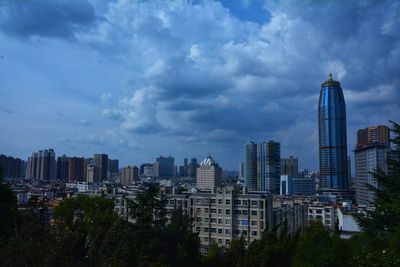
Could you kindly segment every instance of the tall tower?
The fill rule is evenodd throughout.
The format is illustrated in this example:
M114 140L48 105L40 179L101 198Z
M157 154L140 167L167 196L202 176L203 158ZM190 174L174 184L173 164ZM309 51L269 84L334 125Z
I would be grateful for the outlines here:
M268 191L272 193L279 194L280 192L280 174L281 176L280 163L281 160L280 155L280 143L272 140L263 143L263 147L265 151L265 168L264 166L265 174L265 190L263 187L263 191Z
M322 83L321 87L318 110L319 140L319 154L321 182L320 188L322 192L340 192L347 191L349 187L348 174L346 119L346 110L344 97L340 82L333 80L331 73L328 80Z
M245 144L245 152L244 173L244 182L247 187L252 190L257 190L257 144L253 142L250 142Z

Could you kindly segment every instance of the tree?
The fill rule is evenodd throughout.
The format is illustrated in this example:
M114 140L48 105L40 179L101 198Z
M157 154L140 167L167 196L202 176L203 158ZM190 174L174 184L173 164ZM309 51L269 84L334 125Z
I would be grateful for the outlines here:
M2 183L3 174L3 169L0 165L0 242L7 239L11 236L16 233L18 216L17 211L17 200L14 194L8 185Z

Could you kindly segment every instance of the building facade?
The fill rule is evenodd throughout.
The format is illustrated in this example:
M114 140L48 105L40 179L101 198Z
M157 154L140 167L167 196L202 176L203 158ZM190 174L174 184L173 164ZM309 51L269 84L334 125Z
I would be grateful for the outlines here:
M69 157L67 157L64 153L61 157L57 157L57 179L63 180L65 181L69 179Z
M129 186L133 181L137 181L139 176L138 174L139 170L136 166L129 166L122 168L120 175L120 183L125 186Z
M32 156L28 158L27 169L26 174L26 178L31 179L36 179L45 180L56 179L56 165L55 154L53 149L49 149L47 150L42 150L38 152L32 154Z
M347 159L347 143L346 120L346 107L342 89L339 82L334 80L331 73L328 79L321 86L318 110L319 142L319 160L320 166L321 184L320 188L322 192L346 192L349 187Z
M105 181L107 180L108 166L108 155L106 154L94 154L93 160L93 164L97 170L95 172L96 177L95 178L95 182L100 182Z
M25 177L26 166L26 162L24 160L17 158L15 158L1 154L0 157L0 164L3 168L3 177L6 178L21 178Z

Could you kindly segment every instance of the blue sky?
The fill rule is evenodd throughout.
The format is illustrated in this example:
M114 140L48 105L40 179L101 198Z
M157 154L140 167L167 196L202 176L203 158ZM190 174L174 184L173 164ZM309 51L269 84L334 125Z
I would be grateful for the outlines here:
M0 2L0 153L26 158L34 151L53 147L57 154L88 156L101 152L108 153L110 157L120 159L121 165L151 162L159 155L174 155L178 166L185 157L204 158L210 152L224 168L235 169L243 158L243 145L248 141L276 140L281 142L281 156L298 156L300 168L318 169L317 108L320 86L330 72L341 82L347 106L348 148L350 156L354 147L356 130L370 125L388 124L388 120L400 121L400 1L250 1L161 1L11 0Z

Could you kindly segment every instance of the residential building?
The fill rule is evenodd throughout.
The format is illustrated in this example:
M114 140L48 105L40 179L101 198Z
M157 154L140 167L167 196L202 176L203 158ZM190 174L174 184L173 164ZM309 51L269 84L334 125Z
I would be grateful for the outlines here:
M25 161L21 159L8 156L1 154L0 157L0 166L2 166L3 170L3 177L6 178L21 178L25 177L26 166L26 162Z
M96 177L95 178L95 182L100 182L105 181L107 180L108 166L108 155L106 154L94 154L93 160L93 164L97 170L95 173Z
M32 179L49 180L56 178L56 165L55 154L53 149L49 149L47 150L42 150L36 153L33 153L31 157L28 158L27 170L26 174L26 178Z
M123 168L122 169L120 175L120 183L125 186L129 186L133 182L138 180L138 173L139 169L135 166L128 166Z
M84 167L85 159L82 157L70 157L69 160L69 181L76 181L83 182L84 180L84 175L85 171Z
M389 134L389 128L386 126L374 126L363 129L357 131L357 143L355 151L354 149L355 161L356 194L356 203L369 206L373 201L375 197L374 191L370 190L369 186L380 187L372 174L379 169L387 173L387 159L390 148L389 137L385 134Z
M334 232L336 220L335 208L333 205L319 202L309 204L308 208L309 220L311 220L320 221L325 227L327 229Z
M67 157L64 153L61 157L57 157L57 179L61 180L66 181L69 179L69 157Z

